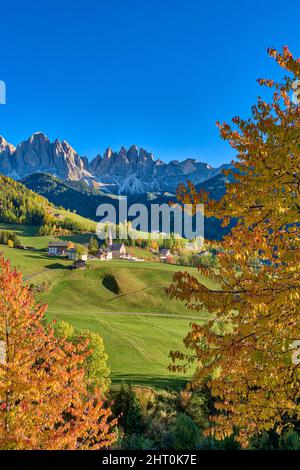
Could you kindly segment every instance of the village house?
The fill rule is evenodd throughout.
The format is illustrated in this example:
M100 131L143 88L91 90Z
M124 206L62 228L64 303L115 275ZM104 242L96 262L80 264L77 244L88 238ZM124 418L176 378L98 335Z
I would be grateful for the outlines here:
M112 258L112 253L111 251L103 248L99 249L95 255L95 257L101 260L111 260Z
M79 259L81 260L76 260L71 267L71 269L85 269L87 265L85 260Z
M171 256L171 252L170 249L166 248L162 248L159 250L159 254L161 258L165 258L169 256Z
M56 241L54 242L49 242L48 247L48 254L51 256L66 256L69 246L69 242L67 241Z
M87 253L83 253L79 254L78 253L75 247L71 247L73 248L68 249L67 253L68 259L73 260L73 261L80 260L87 261L88 257L88 255Z
M112 254L112 258L125 258L127 255L126 247L125 247L124 243L113 243L108 246L108 252L109 250Z
M72 252L75 248L74 243L73 243L69 241L55 241L53 242L49 242L48 247L48 254L51 256L68 256L70 260L71 259L75 259L76 258L69 257L69 251Z
M161 262L165 262L165 263L169 262L173 259L173 255L170 250L171 249L165 248L161 248L159 251L159 257Z
M67 251L68 259L76 261L75 260L77 259L77 255L76 250L77 249L74 248L70 249Z
M127 257L127 253L125 245L122 241L122 243L113 243L113 240L111 230L110 230L108 235L107 244L107 252L111 252L112 256L112 258L125 258Z

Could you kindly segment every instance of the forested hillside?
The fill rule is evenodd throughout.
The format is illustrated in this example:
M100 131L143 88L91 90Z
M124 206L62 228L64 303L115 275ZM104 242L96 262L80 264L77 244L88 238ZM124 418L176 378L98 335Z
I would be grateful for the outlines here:
M61 231L69 231L76 233L95 230L95 223L91 221L63 209L58 209L46 198L38 194L27 188L22 184L8 177L0 175L0 222L5 223L31 225L41 227L40 233L44 235L63 233Z
M103 202L110 202L111 198L106 196L101 197L100 192L89 187L85 184L80 182L65 182L49 174L36 173L23 178L21 181L26 187L45 197L50 201L57 206L61 206L72 211L76 210L76 212L84 217L95 218L96 210L99 204Z
M49 174L36 173L23 178L21 181L26 187L47 198L49 201L57 206L61 206L72 211L76 211L76 213L93 220L97 220L96 214L97 208L100 204L108 203L113 205L117 210L119 205L119 196L108 194L104 194L99 191L89 187L84 182L63 181ZM146 194L130 195L127 197L128 207L133 204L138 203L144 204L148 208L149 218L148 222L151 227L150 208L151 204L167 204L170 202L177 202L176 194L166 193L144 193ZM197 190L203 189L209 192L212 198L219 199L226 191L226 187L225 182L231 180L222 174L198 186ZM226 228L222 227L222 222L213 217L205 218L205 238L211 240L218 240L228 233L232 225ZM118 209L117 211L117 223L118 221Z
M0 194L0 221L3 222L34 225L43 225L46 215L46 209L50 205L48 200L28 189L24 185L0 174L0 185L1 189Z

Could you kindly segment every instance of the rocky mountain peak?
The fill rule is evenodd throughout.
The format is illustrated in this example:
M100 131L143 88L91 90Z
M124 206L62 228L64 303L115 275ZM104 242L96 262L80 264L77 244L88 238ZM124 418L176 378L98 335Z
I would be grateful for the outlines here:
M103 159L109 159L111 158L113 154L113 150L109 147L105 150L104 154Z
M0 154L5 151L7 151L11 153L14 152L15 148L12 144L8 143L6 139L2 136L0 134Z
M1 172L5 174L10 170L11 164L12 156L15 150L15 148L12 144L8 143L4 137L0 136L0 166Z
M161 160L155 160L154 155L142 148L132 144L128 149L122 147L117 151L107 147L102 157L99 153L90 163L86 157L81 157L67 141L57 139L52 143L43 132L36 132L25 141L21 142L16 148L7 142L4 137L0 137L0 172L17 179L39 172L49 173L63 180L81 180L90 185L96 184L105 191L114 193L127 194L162 191L174 192L180 183L190 179L196 184L200 183L215 175L220 173L223 167L213 168L208 165L193 158L189 158L183 161L174 160L166 163Z
M43 141L49 140L47 136L42 132L40 131L36 131L38 132L35 132L30 136L28 140L45 140Z
M132 144L128 150L128 153L133 153L131 152L138 153L138 146L133 144L133 146Z
M141 148L140 149L139 154L139 158L145 161L150 161L154 162L154 156L153 154L146 151L145 149Z
M137 162L139 155L139 150L137 146L136 145L132 145L128 150L127 155L128 160L135 165L137 164Z
M90 175L86 168L86 161L80 157L72 147L65 141L61 141L57 139L52 143L44 133L40 132L35 132L26 140L22 142L15 148L10 148L10 152L4 152L3 147L5 139L2 139L2 143L0 147L0 155L4 155L0 162L0 172L13 178L18 179L30 174L38 172L45 172L53 174L63 179L77 180Z
M95 172L97 172L98 166L101 164L102 160L102 156L99 154L98 154L89 165L90 166L92 171Z

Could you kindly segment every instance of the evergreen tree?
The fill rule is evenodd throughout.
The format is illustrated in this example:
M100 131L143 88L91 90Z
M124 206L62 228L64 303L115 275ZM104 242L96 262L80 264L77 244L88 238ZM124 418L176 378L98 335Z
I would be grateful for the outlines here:
M140 404L136 395L131 385L129 385L126 387L122 384L121 388L116 396L113 408L113 410L116 416L119 417L119 422L123 429L126 434L137 434L143 431L143 424L141 408Z
M92 236L89 241L88 250L90 254L95 254L99 250L99 246L98 241L96 237Z
M180 414L176 419L173 429L172 436L173 434L173 448L176 450L192 450L196 449L198 443L200 438L200 432L197 426L190 417L185 414Z

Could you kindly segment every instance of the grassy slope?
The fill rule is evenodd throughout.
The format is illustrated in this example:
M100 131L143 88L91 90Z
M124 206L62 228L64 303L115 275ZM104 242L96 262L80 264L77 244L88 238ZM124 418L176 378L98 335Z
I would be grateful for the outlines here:
M97 222L91 220L83 217L75 213L67 211L63 209L58 209L57 208L53 209L53 214L60 214L65 218L69 218L76 222L77 222L86 226L88 230L95 231L97 224Z
M7 224L0 223L0 231L2 230L15 231L22 244L26 246L30 246L45 252L49 242L58 238L53 236L38 236L39 227ZM79 234L62 236L57 237L62 240L66 239L73 241L76 243L88 243L89 239L94 234L90 233L83 233ZM77 215L68 213L72 218L76 218L76 220L82 219L83 224L85 220L88 225L90 222L88 219L84 219ZM92 222L91 228L95 228L96 223Z
M42 251L27 252L0 246L6 257L11 259L12 265L17 266L24 272L27 282L37 284L47 280L51 291L39 295L39 300L48 304L48 319L64 319L75 326L87 328L98 332L104 339L110 362L113 382L117 383L123 380L160 387L178 385L183 377L168 373L167 368L169 361L168 354L171 349L181 349L182 339L188 329L189 317L198 315L192 312L188 312L183 304L167 297L164 288L169 285L173 274L179 267L149 262L137 263L115 260L110 262L98 261L90 262L87 271L71 271L67 268L72 262L59 258L49 258L43 250L51 237L37 237L33 228L18 227L19 235L26 245L34 246ZM104 282L108 275L113 276L113 284ZM198 275L194 269L188 269ZM170 316L155 316L159 314Z

